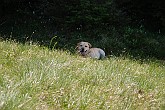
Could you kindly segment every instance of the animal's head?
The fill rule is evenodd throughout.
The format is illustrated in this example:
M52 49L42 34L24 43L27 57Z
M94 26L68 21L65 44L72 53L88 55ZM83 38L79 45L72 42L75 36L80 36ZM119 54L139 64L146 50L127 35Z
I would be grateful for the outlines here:
M92 46L90 43L86 42L79 42L78 44L77 42L77 47L76 47L78 52L82 55L85 56L88 52L88 51Z

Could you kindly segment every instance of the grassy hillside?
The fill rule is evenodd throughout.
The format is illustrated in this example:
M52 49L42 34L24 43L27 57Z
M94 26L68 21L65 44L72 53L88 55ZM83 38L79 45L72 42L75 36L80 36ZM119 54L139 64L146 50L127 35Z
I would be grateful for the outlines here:
M2 41L1 39L0 44L0 110L27 110L31 109L35 110L72 110L76 109L85 110L95 110L99 109L108 110L108 109L115 110L150 110L165 109L165 65L156 60L152 61L149 59L146 61L131 60L131 59L123 57L111 57L104 60L95 60L74 55L66 51L58 50L49 50L48 48L37 45L32 43L22 44L12 41Z

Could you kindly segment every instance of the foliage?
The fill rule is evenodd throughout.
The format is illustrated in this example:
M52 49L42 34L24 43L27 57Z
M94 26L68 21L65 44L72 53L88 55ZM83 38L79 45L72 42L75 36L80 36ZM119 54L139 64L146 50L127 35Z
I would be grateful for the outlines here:
M132 20L131 23L134 25L142 26L141 25L145 26L146 29L151 31L162 32L164 33L165 31L165 18L164 14L165 10L164 4L165 6L165 1L160 0L154 1L156 0L144 0L146 1L138 0L115 0L115 2L117 5L117 7L127 14Z
M0 33L4 38L8 38L15 39L22 42L30 41L39 42L40 44L48 46L54 48L54 44L55 42L56 48L60 48L69 50L72 52L74 52L75 45L82 40L91 42L95 46L99 47L104 48L108 55L113 54L113 55L130 54L137 57L155 57L160 59L164 59L165 52L164 47L165 49L164 38L165 40L164 29L164 10L165 10L163 1L159 1L149 0L139 2L139 0L87 0L37 0L33 1L29 0L2 0L0 7L1 8L0 13L2 16L0 19ZM53 37L57 36L55 40ZM50 39L54 39L53 41Z
M78 28L80 28L84 30L92 29L97 27L118 26L122 26L123 24L128 25L134 24L139 26L144 25L146 29L150 29L153 31L159 31L163 32L165 26L164 15L165 7L164 9L165 2L163 1L147 0L143 1L135 0L134 1L130 0L79 0L69 0L71 1L63 0L38 0L34 1L26 0L2 0L0 7L1 8L0 15L2 15L1 22L2 23L4 22L3 21L6 17L6 15L14 15L17 13L24 14L21 16L24 16L29 15L29 19L30 17L34 17L36 19L43 19L52 20L52 23L61 29L61 28L65 29L74 30L74 31Z

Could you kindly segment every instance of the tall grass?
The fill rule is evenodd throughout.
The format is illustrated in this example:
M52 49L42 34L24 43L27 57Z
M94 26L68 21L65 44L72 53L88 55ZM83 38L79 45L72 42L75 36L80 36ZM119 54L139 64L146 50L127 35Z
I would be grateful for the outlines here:
M42 110L78 110L76 109L85 110L95 110L99 109L108 110L152 110L165 109L165 67L164 63L160 63L156 60L152 61L144 62L136 60L132 60L126 57L112 57L102 60L96 60L88 58L83 58L79 56L74 55L67 51L57 50L49 50L48 48L37 45L32 43L22 44L12 41L2 41L1 39L0 44L0 110L27 110L31 109Z

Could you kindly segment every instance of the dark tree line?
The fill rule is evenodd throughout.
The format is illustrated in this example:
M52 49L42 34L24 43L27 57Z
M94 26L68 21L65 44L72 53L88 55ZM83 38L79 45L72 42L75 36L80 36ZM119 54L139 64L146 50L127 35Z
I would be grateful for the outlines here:
M116 2L116 3L121 10L129 15L133 21L130 21L136 25L143 25L147 28L153 31L159 30L164 31L165 25L165 1L163 0L115 0Z
M55 34L58 34L59 38L57 39L59 47L67 47L74 46L75 42L83 39L95 42L96 47L98 45L104 48L107 53L121 53L125 49L130 52L136 55L140 53L142 55L146 54L150 56L154 56L163 57L165 56L165 35L165 0L1 0L0 7L0 34L5 36L9 35L17 39L21 39L25 38L27 40L29 36L38 41L50 41ZM68 41L74 42L69 44Z
M135 26L138 25L143 25L148 29L154 31L160 31L164 32L165 28L165 1L163 0L1 0L0 9L0 17L1 15L0 21L1 25L7 19L11 20L13 16L17 15L18 16L34 17L37 19L49 19L53 20L52 22L58 27L62 28L64 26L74 30L74 28L79 28L83 26L85 28L83 29L93 28L93 26L98 27L103 27L111 25L117 26L121 26L130 24Z

